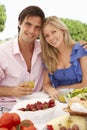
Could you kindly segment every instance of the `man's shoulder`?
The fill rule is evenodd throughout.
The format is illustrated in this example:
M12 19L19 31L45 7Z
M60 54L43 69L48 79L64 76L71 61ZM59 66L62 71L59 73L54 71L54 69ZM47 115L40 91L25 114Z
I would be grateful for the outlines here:
M12 38L14 39L10 39L3 41L0 45L0 46L4 45L8 43L9 44L15 41L16 41L17 38Z
M15 39L10 39L8 40L7 40L0 44L0 51L2 48L2 50L6 50L11 48L13 44L11 44L15 42ZM5 48L6 48L7 49L5 49Z

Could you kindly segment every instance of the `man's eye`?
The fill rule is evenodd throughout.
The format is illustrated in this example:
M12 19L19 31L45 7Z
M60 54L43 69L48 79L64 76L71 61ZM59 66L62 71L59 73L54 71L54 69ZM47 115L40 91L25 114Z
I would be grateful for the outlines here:
M27 22L26 21L26 26L31 26L31 24Z

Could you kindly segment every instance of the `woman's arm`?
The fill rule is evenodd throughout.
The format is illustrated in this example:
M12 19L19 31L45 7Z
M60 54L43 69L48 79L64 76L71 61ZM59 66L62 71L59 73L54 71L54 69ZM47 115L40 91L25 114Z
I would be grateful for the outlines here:
M82 82L71 85L66 85L68 86L64 85L66 86L61 86L56 89L53 87L52 86L50 82L50 79L49 79L47 71L45 71L44 76L43 89L46 93L47 93L53 98L58 99L58 90L64 88L71 88L75 89L78 88L87 87L87 56L84 56L80 58L80 63L82 71Z
M52 86L50 80L48 76L48 72L46 71L45 70L44 75L43 88L43 89L46 93L50 95L50 97L54 99L58 99L58 94L57 89L56 89L53 87Z

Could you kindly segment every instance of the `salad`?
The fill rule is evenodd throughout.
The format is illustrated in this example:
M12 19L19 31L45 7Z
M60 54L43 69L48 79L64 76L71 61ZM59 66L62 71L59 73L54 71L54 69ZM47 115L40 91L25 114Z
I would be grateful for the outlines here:
M78 96L82 96L87 99L87 87L83 87L85 88L75 89L67 94L65 96L66 100L67 100L74 97L78 95Z

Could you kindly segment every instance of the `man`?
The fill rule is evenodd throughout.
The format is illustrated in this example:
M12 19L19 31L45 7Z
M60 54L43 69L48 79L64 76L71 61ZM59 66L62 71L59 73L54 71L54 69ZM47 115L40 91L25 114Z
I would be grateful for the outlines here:
M41 26L43 21L45 17L44 12L37 6L29 6L22 10L23 11L19 14L18 21L18 37L14 40L9 41L8 43L4 43L0 45L0 96L2 97L20 97L31 94L36 91L41 91L42 87L43 77L43 66L41 58L41 48L38 38ZM34 80L34 89L30 87L26 87L28 86L31 86L31 83L30 85L25 81L31 81L29 80ZM5 98L1 98L1 102L3 100L7 100ZM8 99L11 100L10 98Z

